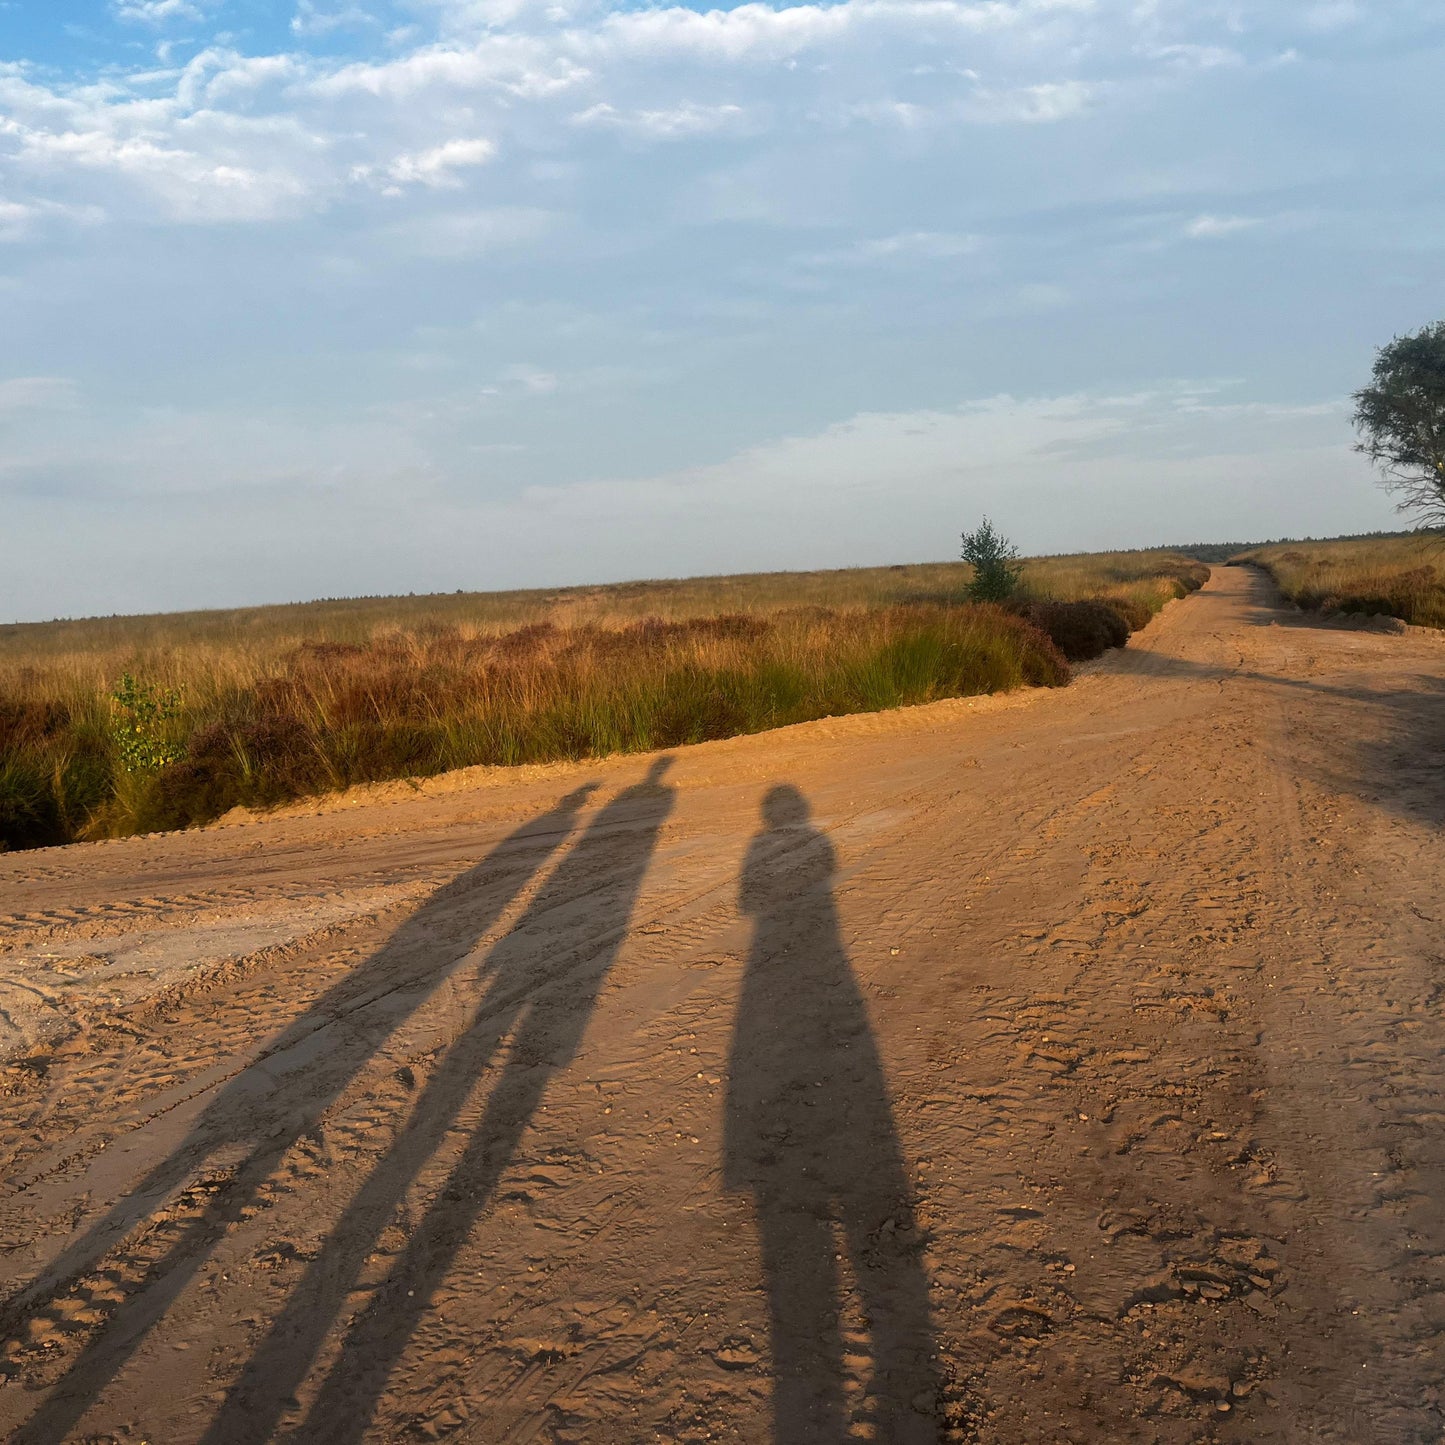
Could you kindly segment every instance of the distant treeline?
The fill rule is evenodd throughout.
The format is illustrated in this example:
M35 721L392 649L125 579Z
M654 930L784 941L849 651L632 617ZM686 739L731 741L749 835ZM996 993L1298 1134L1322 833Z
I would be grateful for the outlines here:
M1207 563L1228 561L1242 553L1262 547L1321 542L1343 542L1398 539L1418 535L1414 530L1397 531L1375 531L1341 535L1326 538L1302 537L1282 537L1243 542L1192 543L1164 549L1186 555Z

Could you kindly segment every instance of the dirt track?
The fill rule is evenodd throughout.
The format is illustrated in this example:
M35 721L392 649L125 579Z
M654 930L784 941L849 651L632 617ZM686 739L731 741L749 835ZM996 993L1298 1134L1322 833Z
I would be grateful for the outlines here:
M695 1441L1440 1441L1445 1370L1445 646L1436 634L1337 629L1277 608L1259 575L1218 567L1210 583L1066 690L845 719L648 758L554 770L191 834L0 857L4 1317L0 1427L18 1441Z

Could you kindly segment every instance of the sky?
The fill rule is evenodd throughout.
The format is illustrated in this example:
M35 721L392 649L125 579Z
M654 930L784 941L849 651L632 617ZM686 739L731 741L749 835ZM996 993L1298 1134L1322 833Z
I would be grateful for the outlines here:
M1435 0L869 0L710 8L584 0L0 0L0 621L294 600L944 559L985 513L1027 553L1343 532L1401 525L1352 443L1349 392L1367 380L1374 347L1445 314L1445 149L1438 140L1445 9Z

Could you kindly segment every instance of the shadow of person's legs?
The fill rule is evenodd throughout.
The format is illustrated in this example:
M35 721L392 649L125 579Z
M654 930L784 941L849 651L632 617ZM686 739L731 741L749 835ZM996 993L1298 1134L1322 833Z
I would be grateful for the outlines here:
M836 1240L831 1221L800 1204L784 1193L783 1197L757 1205L763 1268L767 1283L773 1376L774 1439L805 1445L832 1445L845 1439L843 1353L839 1306L839 1274L835 1260Z
M725 1177L728 1187L751 1190L757 1203L771 1321L774 1382L774 1439L778 1445L840 1441L855 1425L872 1424L875 1438L891 1443L934 1441L937 1382L928 1289L888 1087L864 1003L841 940L832 888L837 866L830 841L810 824L807 802L795 787L778 787L763 802L764 827L750 845L741 878L740 907L755 918L754 938L740 993L729 1067ZM835 1259L837 1226L841 1226L871 1346L872 1368L866 1380L850 1381L841 1321L844 1306Z
M574 1057L608 971L627 932L636 898L674 794L660 782L670 759L655 762L645 782L623 792L601 811L488 961L490 984L467 1031L455 1042L428 1084L408 1124L347 1211L223 1407L206 1438L207 1445L269 1439L292 1392L305 1376L340 1306L416 1173L451 1127L480 1070L510 1027L509 1055L477 1127L389 1275L351 1330L297 1436L308 1441L355 1441L363 1437L396 1362L494 1190L555 1073Z
M919 1257L920 1245L903 1170L880 1169L868 1179L864 1199L844 1201L845 1237L857 1279L862 1313L869 1323L873 1371L868 1404L875 1439L902 1445L920 1445L937 1440L936 1411L941 1390L933 1339L927 1277Z
M365 1180L264 1339L252 1355L204 1438L205 1442L267 1440L309 1367L383 1232L412 1184L449 1132L472 1089L515 1020L518 1004L511 1001L495 1005L488 1016L476 1018L430 1077L399 1135Z
M570 832L590 784L505 838L478 864L433 893L370 959L327 991L217 1095L180 1146L5 1307L7 1325L17 1326L116 1251L117 1245L215 1152L238 1141L261 1140L235 1169L229 1183L181 1228L172 1244L90 1340L78 1359L14 1438L18 1445L48 1445L63 1440L266 1184L283 1155L305 1135L400 1023L421 1006ZM285 1055L293 1051L306 1058L304 1067L284 1069ZM316 1048L323 1031L327 1048Z

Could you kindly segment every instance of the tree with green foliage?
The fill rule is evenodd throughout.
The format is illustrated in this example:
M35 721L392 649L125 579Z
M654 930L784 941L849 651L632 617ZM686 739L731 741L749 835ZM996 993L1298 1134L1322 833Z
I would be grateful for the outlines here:
M995 529L986 516L976 531L963 533L961 558L973 567L973 577L965 592L971 601L1000 602L1009 598L1016 589L1022 569L1017 549Z
M1383 485L1398 496L1400 512L1413 512L1425 526L1445 527L1445 323L1443 319L1413 334L1397 337L1377 352L1370 384L1354 393L1354 424L1362 439L1356 447L1381 469Z

